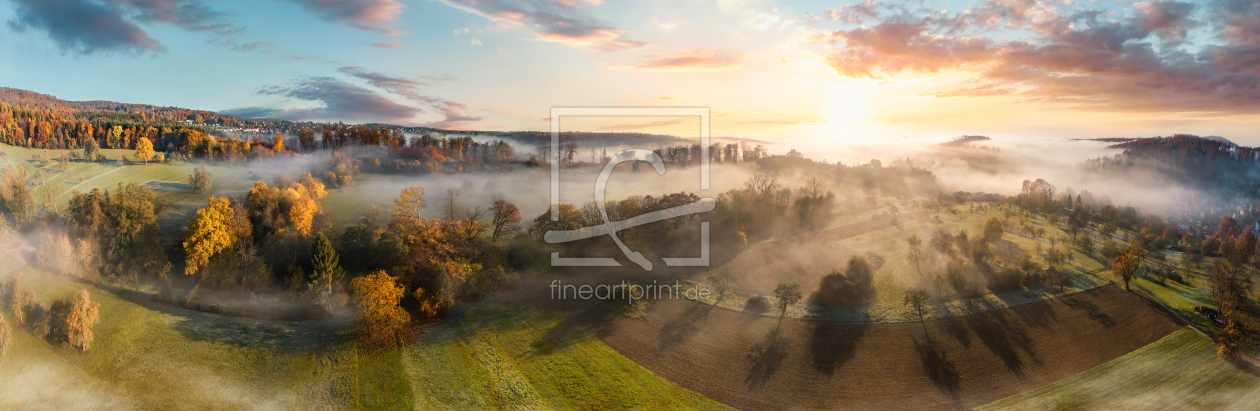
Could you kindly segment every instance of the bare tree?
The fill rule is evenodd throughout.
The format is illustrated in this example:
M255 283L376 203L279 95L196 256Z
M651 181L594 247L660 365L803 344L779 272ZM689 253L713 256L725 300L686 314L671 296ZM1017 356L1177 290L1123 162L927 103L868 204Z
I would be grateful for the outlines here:
M447 197L444 206L444 210L448 221L456 221L459 210L458 200L462 192L460 189L455 188L447 189Z

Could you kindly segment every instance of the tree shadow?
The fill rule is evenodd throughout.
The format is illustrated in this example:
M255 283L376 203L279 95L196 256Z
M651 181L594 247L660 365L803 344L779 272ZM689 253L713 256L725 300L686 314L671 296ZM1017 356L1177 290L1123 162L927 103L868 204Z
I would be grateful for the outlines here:
M1044 303L1037 303L1039 304L1026 305L1010 311L1014 312L1023 322L1035 327L1048 331L1053 331L1053 324L1057 318L1057 312L1052 304Z
M750 390L761 387L775 375L788 355L792 341L790 337L782 337L774 330L770 330L761 342L752 346L746 358L750 365L750 371L745 380Z
M925 342L921 342L916 338L912 339L925 373L937 388L950 396L955 403L959 402L960 375L953 361L949 359L946 351L937 346L929 336Z
M943 324L945 332L964 348L969 350L971 343L970 333L964 321L964 317L955 317L938 321L938 323Z
M714 308L712 305L697 303L691 303L689 307L680 315L662 325L657 337L657 351L663 351L681 343L699 331L700 326Z
M586 330L570 321L567 318L562 320L538 339L530 343L531 348L530 355L548 355L560 351L564 351L576 344L587 339L590 335Z
M1071 308L1082 311L1086 314L1088 318L1108 328L1113 327L1116 323L1114 319L1104 312L1095 304L1083 298L1076 295L1071 295L1061 299L1064 305Z
M1025 366L1024 361L1021 357L1020 352L1027 354L1036 362L1040 362L1032 346L1032 340L1020 324L1009 319L1006 310L1001 310L979 315L968 316L967 321L968 327L987 348L1002 361L1007 368L1018 377L1022 379Z
M589 332L600 338L608 337L616 330L615 319L621 315L607 305L610 304L603 301L565 301L555 303L562 311L570 313L570 318L579 324Z
M840 368L854 357L858 343L866 332L867 326L817 321L810 324L810 331L809 346L813 367L820 373L832 376L836 370Z

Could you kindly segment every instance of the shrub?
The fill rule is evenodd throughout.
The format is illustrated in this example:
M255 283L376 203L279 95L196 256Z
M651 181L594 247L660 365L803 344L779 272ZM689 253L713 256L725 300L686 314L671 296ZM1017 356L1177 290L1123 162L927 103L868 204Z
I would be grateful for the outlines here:
M1024 278L1023 271L1013 265L1007 265L1000 271L992 275L988 278L988 288L995 292L1002 292L1018 290L1023 288Z
M872 291L871 284L873 273L866 259L861 256L854 256L849 261L845 272L834 272L823 277L815 293L815 297L822 303L833 305L857 305L866 303Z
M771 307L769 300L763 296L755 296L748 299L744 307L744 311L760 314L763 314L770 311Z
M1173 281L1177 283L1184 284L1188 285L1181 274L1175 272L1171 272L1173 273L1168 274L1167 279Z

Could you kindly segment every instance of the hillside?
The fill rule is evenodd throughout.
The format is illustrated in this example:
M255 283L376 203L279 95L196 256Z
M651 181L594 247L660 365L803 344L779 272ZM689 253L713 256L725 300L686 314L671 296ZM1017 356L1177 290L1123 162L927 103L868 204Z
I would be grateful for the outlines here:
M1207 138L1191 135L1178 134L1173 136L1141 139L1107 146L1111 148L1122 149L1123 153L1113 156L1107 156L1085 161L1082 165L1087 170L1106 173L1143 172L1154 172L1177 182L1208 187L1218 187L1223 191L1244 195L1255 196L1260 185L1252 173L1256 166L1260 164L1260 148L1240 146L1222 138Z

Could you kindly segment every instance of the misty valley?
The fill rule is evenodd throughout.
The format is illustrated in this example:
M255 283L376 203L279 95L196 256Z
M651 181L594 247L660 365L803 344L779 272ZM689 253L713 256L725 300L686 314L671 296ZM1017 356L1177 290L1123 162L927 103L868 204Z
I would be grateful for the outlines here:
M1258 410L1260 399L1260 1L826 0L605 1L601 0L0 0L0 411L272 410Z

